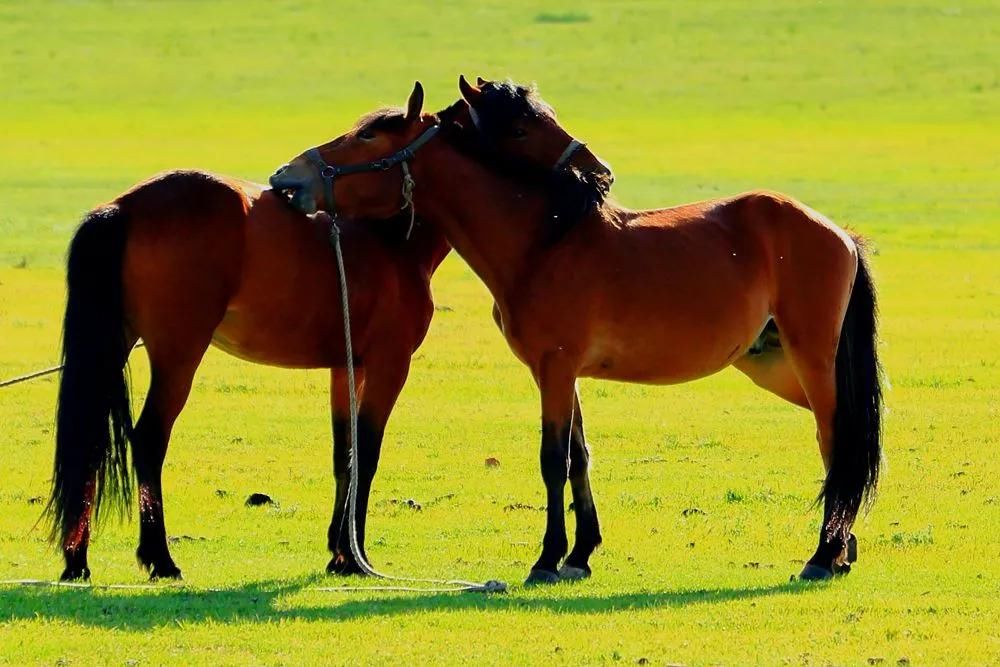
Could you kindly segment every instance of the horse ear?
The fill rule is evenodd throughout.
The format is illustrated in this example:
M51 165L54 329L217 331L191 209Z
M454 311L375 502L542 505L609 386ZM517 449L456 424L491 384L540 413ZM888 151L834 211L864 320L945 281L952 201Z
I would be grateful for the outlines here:
M480 89L471 85L465 78L464 75L460 75L459 82L459 89L464 99L471 105L478 103L481 93Z
M487 80L477 76L477 85L480 87L484 86L487 82Z
M413 89L408 100L405 119L410 122L419 119L422 110L424 99L424 93L423 88L420 82L416 81Z

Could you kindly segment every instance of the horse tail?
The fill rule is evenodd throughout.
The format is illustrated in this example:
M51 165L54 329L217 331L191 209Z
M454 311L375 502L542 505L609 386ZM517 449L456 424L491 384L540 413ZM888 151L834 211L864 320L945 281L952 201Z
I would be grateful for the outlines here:
M841 331L835 364L836 384L836 403L833 428L834 441L831 464L821 494L827 508L828 517L827 530L831 536L839 532L845 537L861 509L869 507L874 499L882 461L881 443L882 435L881 421L883 408L882 383L882 370L878 356L878 315L876 289L873 283L864 238L851 234L858 251L857 272Z
M89 528L90 509L97 520L104 501L111 500L118 510L127 509L131 502L131 474L127 459L127 442L132 430L132 422L126 364L130 346L124 320L122 269L127 230L125 215L117 205L112 204L91 212L77 229L70 245L67 262L68 298L63 321L62 346L62 367L57 405L56 446L51 494L46 510L51 520L51 540L60 538L65 549L79 541Z

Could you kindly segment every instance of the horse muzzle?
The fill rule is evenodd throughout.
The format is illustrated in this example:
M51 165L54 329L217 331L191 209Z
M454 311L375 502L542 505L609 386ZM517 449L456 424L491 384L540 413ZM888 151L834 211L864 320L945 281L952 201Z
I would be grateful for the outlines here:
M315 213L318 209L317 203L313 191L312 179L294 174L290 166L286 164L275 171L269 179L269 185L277 196L295 209L307 215Z

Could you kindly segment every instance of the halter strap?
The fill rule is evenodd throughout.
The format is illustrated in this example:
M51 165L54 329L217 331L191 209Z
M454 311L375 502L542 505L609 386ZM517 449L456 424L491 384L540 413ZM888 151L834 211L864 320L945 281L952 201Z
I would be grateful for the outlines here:
M575 152L584 147L586 144L574 138L569 143L561 155L555 163L553 169L558 170L563 168Z
M412 159L416 151L432 139L440 130L440 125L433 125L427 129L414 140L403 148L386 157L364 163L348 165L333 165L326 162L322 157L319 149L315 147L308 150L304 153L305 157L317 166L320 176L324 183L324 192L330 215L335 216L333 189L334 180L339 176L376 171L384 171Z

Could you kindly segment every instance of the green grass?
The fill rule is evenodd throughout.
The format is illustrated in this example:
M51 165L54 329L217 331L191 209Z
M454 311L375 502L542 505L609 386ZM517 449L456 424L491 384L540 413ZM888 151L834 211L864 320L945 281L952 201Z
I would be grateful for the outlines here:
M616 196L633 207L664 205L762 187L782 190L873 238L882 300L884 359L894 387L888 394L885 480L876 510L858 526L862 558L849 578L817 587L788 584L814 546L819 516L809 508L822 474L809 415L757 390L735 372L668 389L585 381L582 388L594 455L593 484L606 538L588 583L495 596L319 593L330 497L326 374L270 369L210 351L174 435L165 472L167 523L188 589L93 591L0 588L0 664L613 663L766 664L996 664L1000 659L1000 500L997 425L1000 421L1000 8L995 3L579 2L402 3L373 0L363 3L273 2L0 2L0 379L55 362L64 297L62 256L80 214L161 168L199 167L261 180L288 156L339 133L359 114L383 103L402 104L415 78L424 81L432 108L455 100L457 74L536 80L564 123L616 167ZM373 498L371 556L377 565L394 573L521 580L538 552L544 495L537 467L538 401L532 382L492 326L489 296L459 258L449 258L434 281L439 311L393 417ZM0 392L0 579L54 577L61 564L34 524L48 489L56 383L46 379ZM133 523L106 526L91 551L95 583L139 583ZM248 509L242 499L257 490L277 498L278 509ZM137 354L133 374L140 398L148 370ZM424 506L420 513L397 501L413 498Z

